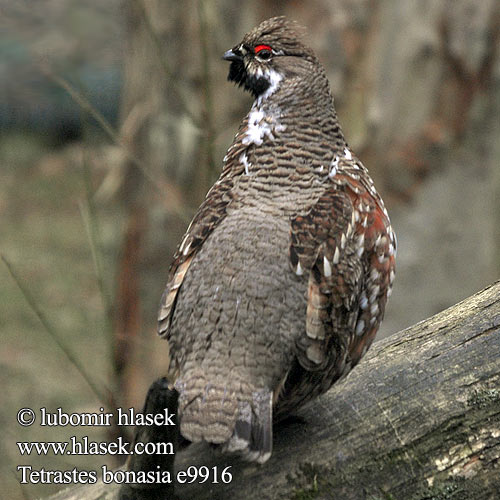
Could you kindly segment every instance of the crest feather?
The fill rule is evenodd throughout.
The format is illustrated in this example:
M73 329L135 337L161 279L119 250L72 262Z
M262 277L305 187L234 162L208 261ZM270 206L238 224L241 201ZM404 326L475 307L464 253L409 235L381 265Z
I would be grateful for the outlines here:
M288 55L297 55L314 57L312 50L307 47L303 42L306 32L305 28L293 20L289 20L284 16L279 16L265 20L245 35L243 41L246 45L253 46L257 44L268 44L272 46L274 50L283 52Z

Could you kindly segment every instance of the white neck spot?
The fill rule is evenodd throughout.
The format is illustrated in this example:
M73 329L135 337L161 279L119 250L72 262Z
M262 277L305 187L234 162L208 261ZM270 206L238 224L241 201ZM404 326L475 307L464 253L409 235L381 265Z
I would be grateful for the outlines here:
M267 137L271 140L274 140L273 132L282 132L287 128L278 122L274 114L265 112L254 104L248 116L248 127L242 139L242 144L247 145L254 144L258 146L262 144L265 137Z

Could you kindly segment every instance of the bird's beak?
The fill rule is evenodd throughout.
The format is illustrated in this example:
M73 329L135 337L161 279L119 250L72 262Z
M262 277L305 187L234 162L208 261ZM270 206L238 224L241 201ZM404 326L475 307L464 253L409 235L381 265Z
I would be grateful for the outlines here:
M237 54L231 49L225 52L222 58L225 60L230 61L240 61L242 60L242 56Z

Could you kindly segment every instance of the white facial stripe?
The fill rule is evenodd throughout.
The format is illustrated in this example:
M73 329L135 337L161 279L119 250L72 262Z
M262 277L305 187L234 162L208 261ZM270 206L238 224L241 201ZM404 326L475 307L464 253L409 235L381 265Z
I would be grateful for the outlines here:
M279 84L283 78L281 74L271 69L263 71L260 67L257 71L257 76L265 78L269 82L269 86L267 90L257 98L256 102L258 106L271 95L279 88Z

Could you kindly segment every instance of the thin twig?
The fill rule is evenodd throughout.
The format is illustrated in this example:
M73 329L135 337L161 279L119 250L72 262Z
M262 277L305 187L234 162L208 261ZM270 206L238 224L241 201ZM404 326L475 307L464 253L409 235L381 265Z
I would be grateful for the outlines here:
M111 331L112 314L113 308L109 292L105 284L102 261L102 255L100 249L100 233L97 214L96 213L91 184L91 175L86 152L84 149L82 166L86 197L86 204L79 202L80 211L87 233L98 286L105 313L105 329L108 335Z
M162 184L167 184L159 181L158 176L150 171L139 158L132 153L109 122L105 118L92 104L88 99L74 88L67 80L60 76L55 74L45 66L42 66L41 69L47 77L66 91L75 102L97 122L102 129L114 143L122 147L127 157L144 175L160 193L164 193Z
M184 89L179 84L172 75L172 72L167 61L163 44L152 24L149 16L142 0L134 0L140 12L145 28L151 39L157 53L157 57L163 72L165 78L180 100L183 110L195 127L199 129L201 125L199 118L190 110L189 104L189 100L185 93Z
M107 406L109 402L114 400L109 390L104 386L104 393L92 379L78 359L71 351L55 328L48 320L45 315L38 306L35 299L23 281L3 254L0 254L1 258L7 267L9 272L31 308L38 318L52 339L58 346L77 370L88 385L92 391L102 404Z
M207 159L209 170L209 185L216 178L218 173L215 158L215 141L216 135L214 121L215 112L214 112L210 62L211 53L209 50L208 29L206 15L204 9L203 0L198 0L198 8L199 26L202 55L202 59L203 75L202 79L204 86L204 105L205 111L204 115L205 131L205 136Z
M83 222L87 233L98 286L104 310L104 331L105 337L108 341L108 349L111 356L114 348L112 334L113 306L110 294L106 287L102 262L102 254L100 250L100 235L98 219L95 207L91 179L91 172L88 157L87 150L83 149L82 170L86 196L86 203L79 202L79 207ZM112 436L118 436L127 437L126 430L117 425L115 420L113 420ZM113 412L118 406L118 400L121 395L115 396L111 393L109 393L111 397L109 403ZM116 388L116 373L113 369L112 375L113 377L112 386Z
M170 213L174 214L187 223L191 219L186 215L183 203L182 198L176 186L164 179L160 179L158 175L150 171L140 159L131 152L125 142L121 139L119 135L109 123L90 102L90 101L76 90L68 81L61 77L52 73L46 66L41 70L57 84L61 86L80 107L83 111L88 112L90 116L94 118L101 127L115 144L122 148L128 160L132 162L153 186L165 203L166 208Z

